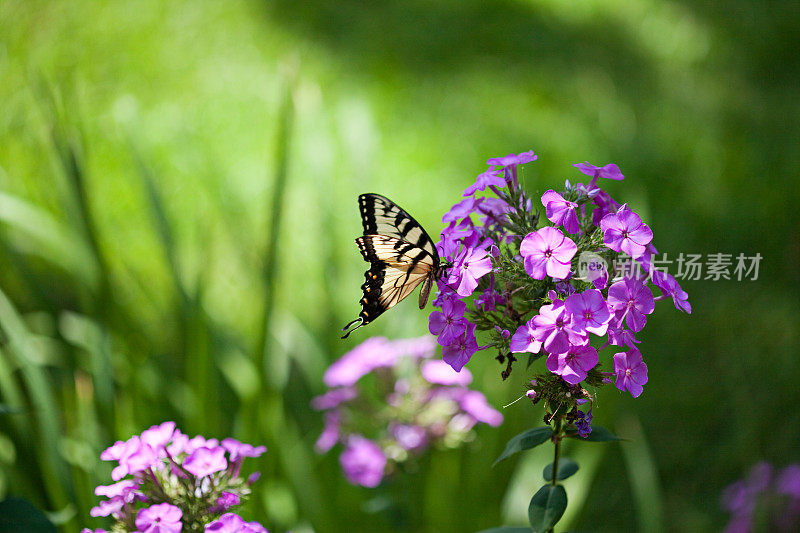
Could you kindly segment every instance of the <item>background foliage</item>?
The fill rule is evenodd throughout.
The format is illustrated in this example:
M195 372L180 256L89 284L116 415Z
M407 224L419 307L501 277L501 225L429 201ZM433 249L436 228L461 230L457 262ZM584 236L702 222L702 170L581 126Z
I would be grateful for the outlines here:
M717 531L725 518L717 505L720 490L762 458L783 465L799 459L800 423L797 405L800 246L797 169L799 124L797 32L800 10L796 2L611 0L387 1L368 5L355 1L124 2L5 0L0 8L0 396L13 412L0 415L0 494L27 497L70 531L87 524L95 485L109 479L98 450L162 420L175 419L183 431L266 444L260 494L249 510L272 530L321 531L397 529L377 492L350 486L342 479L335 453L319 458L312 451L322 418L307 407L328 364L366 336L339 341L337 329L355 315L364 266L351 240L361 231L354 198L361 192L382 192L410 210L431 231L490 157L534 148L541 159L524 170L525 187L538 193L578 176L572 162L618 163L627 180L607 185L613 197L629 201L653 229L659 251L763 255L758 281L682 281L694 308L690 318L664 304L650 319L642 347L651 380L637 402L607 389L595 411L595 421L633 439L625 445L566 449L583 467L567 484L571 527L597 531ZM531 454L489 468L508 438L539 421L541 414L520 402L507 409L501 429L480 428L477 440L461 450L439 451L388 496L411 504L428 531L474 531L502 523L521 524L547 458ZM527 374L521 366L502 384L499 364L483 353L469 363L477 384L498 407L521 395ZM406 302L363 333L398 337L425 333L427 316Z

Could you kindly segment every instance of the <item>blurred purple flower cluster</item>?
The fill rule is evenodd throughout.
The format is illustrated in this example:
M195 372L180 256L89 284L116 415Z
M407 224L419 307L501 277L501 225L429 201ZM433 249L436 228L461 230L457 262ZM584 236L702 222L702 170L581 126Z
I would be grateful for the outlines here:
M537 202L529 198L519 185L518 166L535 161L538 157L531 151L487 160L488 167L464 192L464 198L442 217L446 226L437 245L441 257L450 263L439 283L428 328L442 346L443 360L459 372L476 352L489 348L497 349L500 363L508 362L502 378L508 377L517 353L545 356L547 370L560 379L556 381L543 376L533 394L534 401L545 399L548 406L575 406L568 420L580 421L582 432L588 434L590 416L577 413L576 399L592 399L581 383L597 386L614 381L617 387L639 397L647 380L647 370L634 335L643 329L658 300L671 299L678 309L691 313L688 297L671 275L658 270L652 231L628 205L619 203L597 185L600 178L621 181L624 177L616 165L594 166L587 162L573 165L590 178L587 184L566 182L563 191L547 190ZM617 345L619 351L610 358L614 372L599 372L599 349ZM476 334L479 330L489 332L486 345L479 345ZM495 196L475 196L481 191L491 192Z
M471 436L471 429L479 422L497 426L502 423L503 416L488 404L483 394L468 388L473 378L467 370L457 373L441 360L435 359L436 343L429 337L399 340L373 337L366 340L331 365L322 378L330 390L312 400L312 407L324 412L325 426L316 443L318 453L325 453L340 442L344 447L340 460L344 475L351 483L374 488L400 464L422 453L431 445L457 446Z
M258 478L258 472L245 479L241 477L242 461L248 457L258 457L267 450L263 445L255 447L230 438L220 441L199 436L190 438L178 430L174 422L164 422L124 441L118 441L101 453L101 459L117 462L111 474L114 484L97 486L95 495L107 497L89 512L93 517L110 516L115 520L114 531L150 533L178 533L182 531L196 531L264 533L268 530L256 522L247 522L229 510L243 502L250 493L250 487Z
M762 462L753 466L746 477L728 486L724 491L722 497L722 507L731 513L731 519L723 533L749 533L755 531L798 531L800 527L800 464L790 464L777 473L769 463Z

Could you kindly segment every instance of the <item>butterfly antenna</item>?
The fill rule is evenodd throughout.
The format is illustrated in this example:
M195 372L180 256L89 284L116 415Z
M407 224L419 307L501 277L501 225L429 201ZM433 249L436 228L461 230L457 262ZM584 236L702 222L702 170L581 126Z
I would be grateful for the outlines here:
M352 321L342 328L342 330L347 332L340 338L344 339L348 337L352 332L364 325L362 317L359 317ZM351 329L349 329L352 325L357 323L359 324Z

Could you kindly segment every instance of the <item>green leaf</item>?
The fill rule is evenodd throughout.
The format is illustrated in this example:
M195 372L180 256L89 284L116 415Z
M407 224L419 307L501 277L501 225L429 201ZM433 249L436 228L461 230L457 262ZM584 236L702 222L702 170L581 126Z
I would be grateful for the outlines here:
M534 532L543 532L553 527L559 520L562 516L567 506L567 497L565 489L562 485L551 485L549 484L542 487L533 497L530 503L528 512L530 522Z
M547 441L552 435L552 429L548 426L531 429L517 435L508 441L505 449L495 462L494 465L514 454L518 452L533 448Z
M609 430L601 426L593 426L590 434L585 438L578 435L576 431L572 430L566 432L566 436L580 440L592 442L597 442L620 441L625 440L615 435Z
M477 533L531 533L531 529L527 527L515 527L503 526L505 527L500 527L483 530Z
M561 458L559 462L559 468L557 477L559 481L568 478L577 472L580 466L576 462L566 458ZM553 464L551 463L544 468L543 477L545 481L552 481L552 474Z
M19 498L8 498L0 503L0 533L14 533L24 531L30 533L57 533L54 526L43 513L26 500Z

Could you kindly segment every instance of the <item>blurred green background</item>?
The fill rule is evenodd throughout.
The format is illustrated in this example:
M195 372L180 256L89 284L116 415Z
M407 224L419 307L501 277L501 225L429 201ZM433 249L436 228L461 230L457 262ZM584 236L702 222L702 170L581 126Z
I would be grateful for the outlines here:
M524 183L532 194L579 178L573 162L618 163L627 180L605 184L615 198L630 202L654 230L656 247L674 258L679 252L763 255L757 281L683 281L694 310L689 317L662 302L639 339L651 378L639 400L606 387L594 409L595 421L632 439L623 445L581 445L566 449L584 468L566 484L571 502L563 526L586 531L719 531L727 518L719 507L719 492L761 459L781 466L800 459L798 332L800 319L800 243L797 166L800 132L798 33L800 6L797 2L612 0L424 1L149 1L123 2L3 0L0 14L0 397L19 412L0 415L0 495L21 495L51 513L66 531L103 524L88 517L95 485L108 482L108 465L99 463L99 450L163 420L175 420L184 432L266 444L270 450L257 465L263 473L248 513L275 531L395 531L398 525L366 504L377 492L345 483L334 452L320 458L311 450L323 420L307 407L328 364L372 333L397 338L425 334L428 316L407 302L344 342L338 329L357 314L364 265L351 239L361 232L355 197L362 192L381 192L407 208L435 235L442 216L491 157L534 148L540 159L524 168ZM519 403L504 410L504 426L478 429L478 439L459 450L437 451L411 479L413 511L427 532L475 531L500 524L521 524L551 450L531 452L489 469L508 438L540 421L542 410ZM521 366L503 383L499 366L487 351L469 362L478 387L498 407L521 395L527 375Z

